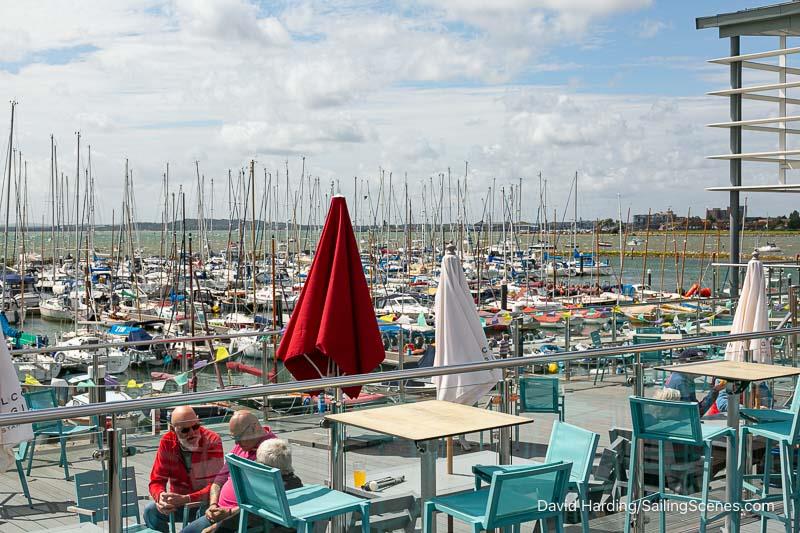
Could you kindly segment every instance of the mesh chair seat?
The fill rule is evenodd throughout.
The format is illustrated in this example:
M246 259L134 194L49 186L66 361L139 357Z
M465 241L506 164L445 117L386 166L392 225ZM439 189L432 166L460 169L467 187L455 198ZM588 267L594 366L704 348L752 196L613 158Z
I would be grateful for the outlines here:
M454 494L439 498L435 498L438 510L445 512L454 516L462 520L470 521L482 518L486 509L489 492L489 487L476 491L472 491Z
M321 485L308 485L295 489L287 490L286 495L292 514L295 518L307 518L322 513L328 513L339 509L345 506L357 505L361 504L364 500L352 495L330 489Z
M712 426L704 424L701 425L702 437L704 441L708 441L715 440L728 437L728 436L735 435L735 431L733 428L717 426Z
M751 426L746 426L747 433L760 436L780 442L781 441L792 441L792 428L793 420L759 423Z
M97 431L99 427L95 425L91 426L80 426L78 425L74 426L66 424L62 424L61 430L55 429L50 429L39 431L36 433L46 436L69 436Z

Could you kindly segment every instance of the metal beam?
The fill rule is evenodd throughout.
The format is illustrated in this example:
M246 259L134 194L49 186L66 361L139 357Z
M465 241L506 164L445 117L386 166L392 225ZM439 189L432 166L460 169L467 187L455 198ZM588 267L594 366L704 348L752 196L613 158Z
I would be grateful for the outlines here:
M764 124L783 122L793 122L800 121L800 115L792 115L790 116L781 116L765 118L744 120L707 124L707 127L717 127L722 128L734 126L740 126Z
M749 54L737 55L707 60L711 63L727 64L746 61L754 59L759 59L763 58L780 56L790 54L800 53L800 47L794 47L790 48L784 48L768 51Z
M781 67L777 65L747 61L743 61L742 64L743 68L748 68L750 69L767 71L780 73L783 69L788 74L800 75L800 68L788 67ZM786 55L781 55L778 60L786 59Z
M753 192L769 192L792 193L800 193L800 184L777 184L773 185L761 185L739 186L730 186L710 187L706 188L706 191L713 192L723 192L738 191L750 193Z
M800 149L794 149L792 150L783 150L763 152L755 152L749 153L733 152L729 154L723 154L710 156L706 157L709 159L724 160L735 160L749 158L759 158L792 155L796 155L800 154ZM731 131L736 130L741 131L740 127L735 126L731 127ZM733 96L730 98L734 98L737 96Z
M783 98L776 96L757 94L746 93L746 94L741 95L743 99L752 100L764 101L769 102L779 103L785 101L787 104L800 105L800 99L792 98Z
M791 82L768 84L756 86L751 86L735 88L709 92L706 94L716 96L729 96L735 94L755 93L764 91L779 90L789 88L800 87L800 81L794 81L796 82ZM785 100L782 96L780 100ZM738 68L742 68L740 64Z
M729 195L729 246L731 262L738 262L740 258L740 233L739 190L730 190ZM740 126L730 127L729 134L730 150L732 155L741 154L742 148L742 130ZM730 94L730 120L734 122L742 120L742 94ZM742 163L741 159L731 158L729 169L730 185L736 187L741 185L741 173ZM732 62L730 66L730 81L731 89L741 88L742 82L742 69L741 62ZM731 282L730 295L733 299L739 296L739 270L732 267L729 271L729 278ZM740 37L730 37L730 56L740 56Z

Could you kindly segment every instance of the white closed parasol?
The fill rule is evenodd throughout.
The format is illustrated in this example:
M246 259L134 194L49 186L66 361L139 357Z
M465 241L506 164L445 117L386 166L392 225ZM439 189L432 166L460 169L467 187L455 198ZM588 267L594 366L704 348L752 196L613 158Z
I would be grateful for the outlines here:
M754 251L751 259L748 263L746 275L744 280L734 318L730 334L748 333L769 330L768 311L768 303L762 263L758 259L758 252ZM772 364L772 355L770 342L768 338L762 338L748 341L738 341L728 343L725 353L725 360L745 361L745 350L751 350L750 362Z
M460 262L451 244L442 260L440 278L435 300L435 334L436 350L434 366L440 367L494 360L492 355L474 303L470 295L467 281ZM482 371L436 376L433 379L437 387L437 399L468 405L473 405L493 388L501 378L501 372L495 369Z
M4 334L0 330L0 414L25 412L27 408L21 389L18 377L13 365ZM5 472L15 461L13 447L19 443L31 440L33 436L31 424L21 424L19 425L7 426L0 428L0 472Z

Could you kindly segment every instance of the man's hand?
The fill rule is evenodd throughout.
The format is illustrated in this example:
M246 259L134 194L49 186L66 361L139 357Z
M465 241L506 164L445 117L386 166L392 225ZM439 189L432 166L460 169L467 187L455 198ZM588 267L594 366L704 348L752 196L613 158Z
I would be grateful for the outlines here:
M727 383L725 380L721 380L717 381L718 380L714 379L714 383L712 385L713 390L717 392L723 391Z
M157 509L160 513L165 515L169 514L175 510L175 506L168 502L168 498L170 493L162 492L159 496L157 501L155 502Z
M228 513L226 509L220 507L216 504L210 504L205 513L205 516L210 522L215 523L227 517Z
M175 493L165 492L161 494L162 499L169 505L175 508L180 508L189 503L190 499L188 495L184 495Z

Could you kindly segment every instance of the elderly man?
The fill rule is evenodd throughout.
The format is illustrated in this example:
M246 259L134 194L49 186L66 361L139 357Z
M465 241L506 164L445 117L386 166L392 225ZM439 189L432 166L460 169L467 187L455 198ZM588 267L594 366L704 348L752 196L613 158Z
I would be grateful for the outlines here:
M231 453L237 456L254 461L260 444L266 440L276 438L275 434L266 426L262 427L256 415L251 412L243 410L235 413L229 422L229 429L235 445ZM207 527L228 517L229 513L227 509L220 506L220 494L222 488L228 480L230 475L227 463L219 471L211 485L209 496L209 505L204 516L199 518L183 529L183 533L200 533Z
M165 533L169 533L169 515L174 512L180 512L188 503L208 501L211 485L224 463L222 443L218 434L203 427L194 410L188 406L175 408L170 419L170 430L161 438L152 469L150 478L149 491L153 501L146 506L144 513L144 521L148 527Z

